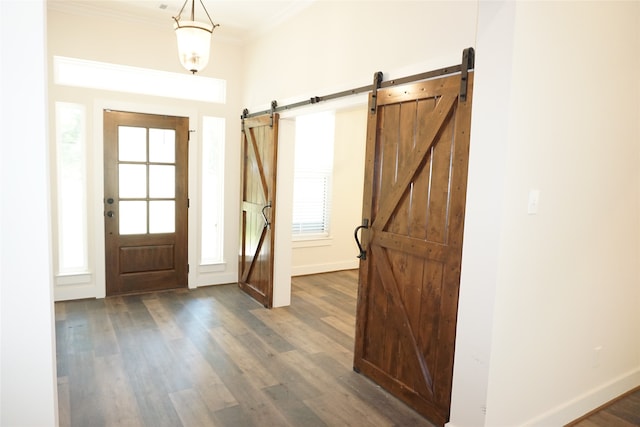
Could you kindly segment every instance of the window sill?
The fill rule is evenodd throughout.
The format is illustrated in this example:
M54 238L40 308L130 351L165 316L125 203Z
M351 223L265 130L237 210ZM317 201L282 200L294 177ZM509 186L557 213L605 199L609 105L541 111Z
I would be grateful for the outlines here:
M91 273L72 273L68 274L67 273L63 274L60 274L55 277L55 286L66 286L71 285L86 284L91 282L92 278Z
M311 236L307 237L295 237L292 242L292 246L294 249L297 248L320 247L325 246L331 246L333 243L333 238L326 236Z
M204 264L200 264L198 270L200 273L204 273L221 272L226 270L226 262L216 262L218 263Z

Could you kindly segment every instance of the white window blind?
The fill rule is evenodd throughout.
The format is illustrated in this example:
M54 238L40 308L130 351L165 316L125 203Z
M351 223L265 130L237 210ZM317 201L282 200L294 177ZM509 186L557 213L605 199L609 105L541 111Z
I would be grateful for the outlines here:
M296 131L292 231L294 238L316 235L328 236L329 232L331 205L331 186L333 170L334 120L334 112L324 112L296 117Z

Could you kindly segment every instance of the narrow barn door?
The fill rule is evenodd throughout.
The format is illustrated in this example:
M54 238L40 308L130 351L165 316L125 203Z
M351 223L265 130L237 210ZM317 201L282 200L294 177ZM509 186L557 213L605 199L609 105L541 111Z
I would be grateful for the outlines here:
M113 111L104 111L104 192L106 279L106 295L113 295L187 287L188 267L187 263L188 157L188 118Z
M267 308L271 308L273 304L274 240L274 230L276 183L276 173L278 130L278 114L244 118L242 134L241 201L239 272L239 287Z
M456 75L380 90L369 99L373 105L368 124L366 164L363 211L363 223L368 222L368 229L363 230L365 252L360 265L354 369L369 377L439 426L449 419L465 203L473 74L469 72L466 99L461 96L461 75Z

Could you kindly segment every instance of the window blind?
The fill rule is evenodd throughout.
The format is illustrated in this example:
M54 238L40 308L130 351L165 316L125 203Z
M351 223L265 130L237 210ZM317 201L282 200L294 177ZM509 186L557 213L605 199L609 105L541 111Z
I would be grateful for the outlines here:
M300 237L306 235L328 235L329 231L331 206L331 190L333 167L334 124L334 112L324 112L296 117L296 124L295 158L292 231L294 237Z

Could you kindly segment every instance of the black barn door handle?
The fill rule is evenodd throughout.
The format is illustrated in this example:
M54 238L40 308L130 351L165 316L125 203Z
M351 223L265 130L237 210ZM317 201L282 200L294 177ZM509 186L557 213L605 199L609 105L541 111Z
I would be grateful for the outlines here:
M368 219L363 219L362 225L356 227L354 231L354 237L357 245L359 249L360 253L357 257L358 258L362 260L366 260L366 251L364 250L358 237L358 231L361 229L368 229Z
M268 204L263 207L261 211L263 219L264 219L264 228L270 229L271 223L269 222L265 213L265 209L270 208L271 208L272 205L270 201Z

